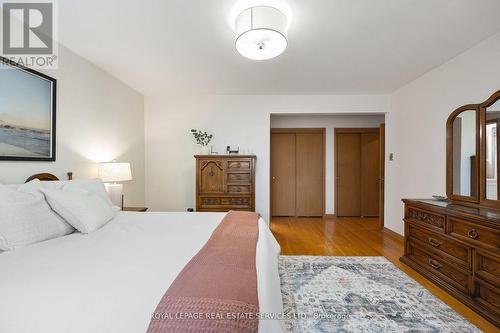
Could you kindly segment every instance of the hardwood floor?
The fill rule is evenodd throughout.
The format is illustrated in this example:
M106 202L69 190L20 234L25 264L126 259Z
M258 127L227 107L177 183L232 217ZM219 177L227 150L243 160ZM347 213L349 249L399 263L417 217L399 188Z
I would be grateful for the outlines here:
M399 235L378 229L378 218L301 218L273 217L271 221L271 229L281 247L281 255L318 255L341 256L384 256L402 270L447 304L485 332L500 332L495 326L450 295L426 279L418 273L399 261L399 257L403 254L403 239Z

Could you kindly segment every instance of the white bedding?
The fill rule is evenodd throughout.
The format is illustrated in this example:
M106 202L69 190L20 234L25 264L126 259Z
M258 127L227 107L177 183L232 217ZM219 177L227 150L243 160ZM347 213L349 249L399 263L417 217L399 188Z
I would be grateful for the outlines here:
M225 213L146 213L120 212L111 222L95 232L88 235L77 233L43 242L13 251L0 254L0 332L95 333L139 333L147 331L151 316L164 293L188 261L200 250L222 218ZM260 313L283 313L277 263L279 246L264 221L260 218L256 260ZM282 331L280 321L260 320L259 332L270 333Z

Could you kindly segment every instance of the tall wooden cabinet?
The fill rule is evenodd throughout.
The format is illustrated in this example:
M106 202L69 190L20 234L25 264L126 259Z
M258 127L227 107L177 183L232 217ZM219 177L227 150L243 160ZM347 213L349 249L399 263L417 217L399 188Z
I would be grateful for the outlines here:
M255 211L255 170L256 156L252 155L195 155L196 163L196 211L221 211L238 210Z

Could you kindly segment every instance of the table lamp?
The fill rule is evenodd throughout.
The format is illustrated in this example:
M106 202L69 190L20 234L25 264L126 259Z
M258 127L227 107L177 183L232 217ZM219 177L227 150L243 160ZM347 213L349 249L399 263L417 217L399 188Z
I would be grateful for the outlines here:
M129 181L133 179L132 177L130 163L125 163L110 162L106 163L99 163L99 178L105 183L106 189L108 193L113 204L122 208L123 210L123 184L119 184L118 182L122 182Z

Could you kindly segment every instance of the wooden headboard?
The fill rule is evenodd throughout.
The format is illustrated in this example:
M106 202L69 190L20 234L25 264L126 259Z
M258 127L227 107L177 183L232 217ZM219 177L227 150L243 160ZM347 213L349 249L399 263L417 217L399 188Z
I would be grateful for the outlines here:
M52 174L48 173L38 173L40 174L36 174L29 177L25 182L26 183L30 181L35 179L39 179L41 181L58 181L59 179L58 177ZM72 172L68 172L67 174L68 176L68 180L72 180Z

